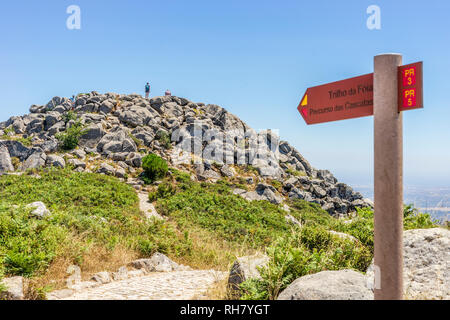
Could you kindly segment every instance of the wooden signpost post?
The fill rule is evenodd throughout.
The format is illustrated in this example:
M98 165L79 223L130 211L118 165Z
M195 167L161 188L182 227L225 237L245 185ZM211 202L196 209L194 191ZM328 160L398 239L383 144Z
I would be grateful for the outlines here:
M403 294L403 162L402 111L423 108L423 95L422 62L402 66L402 56L398 54L383 54L374 57L374 73L314 87L307 89L297 108L307 125L373 115L374 119L374 259L375 279L379 279L379 283L375 283L374 294L376 300L397 299L402 299Z

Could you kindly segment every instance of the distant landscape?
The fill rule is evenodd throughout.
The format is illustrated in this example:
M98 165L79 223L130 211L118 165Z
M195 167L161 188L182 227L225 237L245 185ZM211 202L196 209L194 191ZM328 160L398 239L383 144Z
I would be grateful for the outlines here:
M445 221L449 221L450 209L450 187L427 187L421 186L409 185L404 187L404 202L407 204L413 204L415 208L419 209L422 212L430 213L433 218L443 222ZM361 192L366 197L372 200L374 199L373 190L373 186L369 185L351 185L355 190Z

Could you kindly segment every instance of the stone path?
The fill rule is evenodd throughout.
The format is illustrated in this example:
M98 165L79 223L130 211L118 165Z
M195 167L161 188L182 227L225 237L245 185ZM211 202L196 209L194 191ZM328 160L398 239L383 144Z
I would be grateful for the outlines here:
M87 288L76 292L69 296L61 298L49 294L48 299L51 300L183 300L200 299L205 298L206 291L210 288L218 281L224 280L228 273L211 270L195 270L193 271L154 272L144 276L130 278L125 280L117 281L91 288Z
M160 219L164 218L159 214L158 213L153 205L153 204L148 201L148 195L149 194L145 193L138 192L139 204L140 209L146 218L155 217Z

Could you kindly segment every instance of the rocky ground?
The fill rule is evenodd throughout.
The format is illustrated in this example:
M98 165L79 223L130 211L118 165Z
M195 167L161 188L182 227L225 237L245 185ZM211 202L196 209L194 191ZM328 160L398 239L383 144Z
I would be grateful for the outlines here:
M252 191L238 189L234 192L250 200L268 200L274 203L280 203L287 198L298 198L317 203L332 215L343 216L355 211L356 207L372 206L371 202L349 186L339 182L328 170L317 170L293 147L287 141L282 141L269 130L257 133L233 114L216 105L191 102L183 98L168 96L145 99L136 94L122 95L111 93L101 94L93 92L77 96L74 106L68 98L55 97L44 106L34 105L30 107L30 113L23 116L14 116L0 124L0 173L26 170L45 166L70 167L77 171L95 172L117 176L141 191L143 183L138 177L142 157L149 152L157 153L175 167L190 171L195 179L202 181L212 181L225 177L235 176L237 167L250 166L256 170L257 177L246 177L246 183L254 186ZM80 122L84 131L79 140L79 146L73 150L62 150L58 135L67 133ZM281 187L277 189L267 183L272 180L279 181Z

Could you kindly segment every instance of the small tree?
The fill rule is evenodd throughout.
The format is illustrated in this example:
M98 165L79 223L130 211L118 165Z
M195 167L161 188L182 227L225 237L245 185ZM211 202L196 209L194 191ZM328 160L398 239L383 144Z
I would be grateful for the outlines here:
M171 140L170 136L167 132L163 131L158 131L156 135L155 139L159 141L162 146L166 149L171 149Z
M77 147L79 142L79 138L84 134L86 133L86 131L80 121L77 121L69 128L63 133L57 134L56 137L58 140L62 142L61 148L64 150L71 150Z
M149 154L142 159L142 167L144 170L144 174L143 178L146 183L150 183L158 179L162 178L167 174L168 168L167 162L156 154Z

